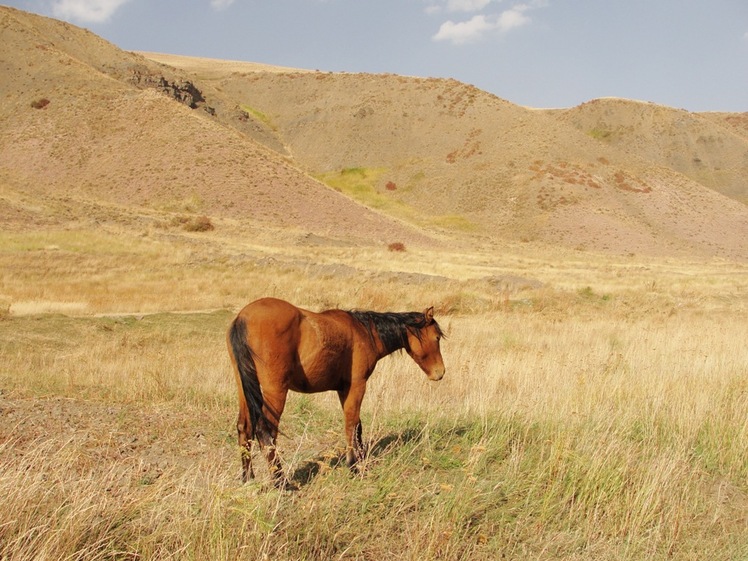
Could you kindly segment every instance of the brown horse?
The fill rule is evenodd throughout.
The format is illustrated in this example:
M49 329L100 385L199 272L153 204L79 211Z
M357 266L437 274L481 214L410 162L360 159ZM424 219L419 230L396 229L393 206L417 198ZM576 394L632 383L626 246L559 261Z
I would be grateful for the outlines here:
M306 393L337 391L343 409L347 442L347 464L353 469L364 456L360 410L367 381L379 360L397 350L404 349L432 380L437 381L443 377L445 370L440 350L441 329L433 317L433 307L423 312L391 313L333 310L316 313L298 308L287 302L272 298L263 298L249 304L240 311L228 330L227 341L239 391L238 441L242 449L242 481L254 477L251 461L252 438L256 438L265 454L275 485L283 489L290 485L284 475L275 448L279 423L289 390Z

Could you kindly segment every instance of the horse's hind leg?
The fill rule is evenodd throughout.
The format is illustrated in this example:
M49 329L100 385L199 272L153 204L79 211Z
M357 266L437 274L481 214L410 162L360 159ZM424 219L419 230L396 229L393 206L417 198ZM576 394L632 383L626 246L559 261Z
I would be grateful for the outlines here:
M242 407L240 410L237 422L238 443L241 451L242 468L241 479L244 484L250 479L254 479L255 475L253 470L251 454L252 448L252 441L249 436L252 432L251 424L249 418L246 408Z
M263 414L270 422L264 425L260 431L258 426L258 440L266 458L274 485L280 489L287 489L291 490L296 489L285 476L277 450L276 441L277 443L278 425L285 405L287 393L284 389L277 392L265 391L263 397L264 402L263 409Z

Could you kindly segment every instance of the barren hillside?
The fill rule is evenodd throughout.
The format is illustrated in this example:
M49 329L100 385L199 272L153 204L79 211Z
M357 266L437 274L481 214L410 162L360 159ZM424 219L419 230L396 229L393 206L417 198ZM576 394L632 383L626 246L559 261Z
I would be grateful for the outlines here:
M653 104L620 99L600 99L557 113L560 119L601 142L683 174L703 185L743 203L748 203L748 147L744 122L741 135L740 125L742 121L739 115L727 116L720 120L709 114L698 114Z
M122 51L90 33L67 24L0 7L3 105L0 114L0 214L20 225L49 219L49 200L63 201L69 211L80 200L157 213L193 212L219 218L248 219L263 225L353 241L430 243L436 236L444 243L462 243L475 239L529 241L571 248L627 254L718 256L743 259L748 257L748 212L745 183L748 142L742 115L700 115L626 101L602 100L562 112L525 109L458 81L383 75L325 73L269 67L257 64Z
M173 69L164 68L135 54L126 53L77 27L6 8L0 8L0 66L4 78L0 86L3 103L0 112L0 211L5 222L26 226L41 221L88 218L91 203L166 213L186 212L248 220L304 233L380 243L393 239L422 240L426 237L406 225L365 208L311 178L286 157L271 149L274 141L254 119L217 94L204 91ZM101 208L97 218L104 218L107 211ZM51 217L62 208L64 216Z

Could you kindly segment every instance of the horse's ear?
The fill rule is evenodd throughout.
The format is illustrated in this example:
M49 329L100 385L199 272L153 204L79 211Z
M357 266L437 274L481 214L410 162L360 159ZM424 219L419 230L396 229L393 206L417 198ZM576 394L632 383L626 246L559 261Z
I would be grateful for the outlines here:
M427 325L433 322L434 316L434 307L430 307L424 311L424 317L426 321Z

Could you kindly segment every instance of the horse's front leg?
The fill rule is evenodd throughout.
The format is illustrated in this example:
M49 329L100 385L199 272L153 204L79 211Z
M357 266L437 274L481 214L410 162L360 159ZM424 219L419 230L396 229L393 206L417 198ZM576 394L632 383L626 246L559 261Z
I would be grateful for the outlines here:
M362 427L360 419L360 410L365 391L365 385L347 387L337 392L344 412L345 426L347 445L346 457L349 468L354 471L358 471L358 463L364 460L365 456L365 449L362 437Z

